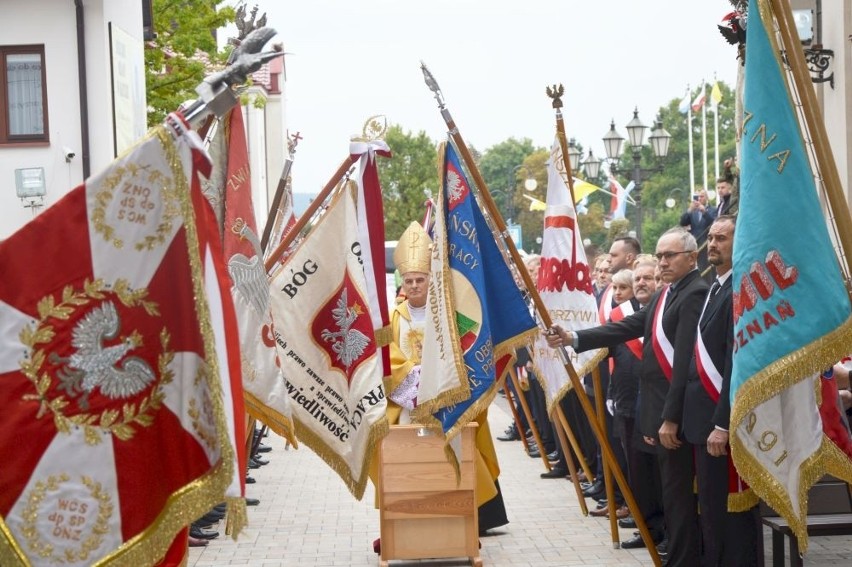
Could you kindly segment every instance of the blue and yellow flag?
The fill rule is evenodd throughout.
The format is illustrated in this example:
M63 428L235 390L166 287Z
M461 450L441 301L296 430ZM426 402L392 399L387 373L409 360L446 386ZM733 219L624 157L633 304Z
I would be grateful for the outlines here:
M475 419L492 402L498 383L514 357L514 350L539 331L478 205L452 144L447 142L433 244L432 264L420 388L416 418L440 426L446 438L451 439L469 422ZM440 328L452 324L452 329ZM445 384L436 388L438 382Z
M769 2L750 0L746 57L742 146L740 211L734 242L734 358L730 393L732 406L730 443L736 468L753 490L789 522L804 552L807 544L806 517L808 488L826 472L852 482L852 463L824 434L818 410L816 392L820 373L847 354L852 344L852 309L831 243L781 61Z

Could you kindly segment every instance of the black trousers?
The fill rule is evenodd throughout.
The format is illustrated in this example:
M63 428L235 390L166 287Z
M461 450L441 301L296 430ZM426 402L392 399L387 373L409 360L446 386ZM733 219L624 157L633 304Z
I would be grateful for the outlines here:
M668 567L694 567L700 565L698 538L697 504L693 489L694 471L692 446L681 437L681 446L674 450L667 449L657 442L657 456L659 461L662 483L663 504L666 527L669 541L668 546Z
M763 549L762 532L758 505L745 512L731 513L727 511L729 468L730 455L715 458L708 453L706 444L694 445L700 512L700 521L703 549L702 566L707 567L748 567L762 565Z

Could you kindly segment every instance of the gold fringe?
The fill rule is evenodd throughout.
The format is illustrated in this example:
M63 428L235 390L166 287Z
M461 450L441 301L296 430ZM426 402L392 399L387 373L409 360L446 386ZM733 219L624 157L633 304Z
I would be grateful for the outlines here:
M752 489L750 488L737 493L730 493L728 496L727 506L728 512L734 513L745 512L751 509L759 503L759 499Z
M390 325L386 325L378 329L375 329L374 331L376 346L379 348L385 347L391 343L393 338L392 334L392 330Z
M363 496L368 478L370 463L377 453L376 449L377 445L389 432L389 424L386 416L382 416L371 428L366 446L360 474L357 478L353 477L348 464L336 453L316 434L297 419L295 421L296 433L306 446L312 450L333 470L339 475L355 498L360 501Z
M236 541L240 533L248 524L248 518L245 498L228 497L226 500L226 511L225 534L231 535L233 540Z
M286 439L294 448L298 449L298 440L295 434L295 427L292 418L284 415L274 410L258 399L255 395L248 391L244 391L244 398L246 410L250 416L256 419L269 427L272 431Z
M820 374L835 361L847 355L852 336L852 316L834 330L769 365L744 382L737 393L730 421L732 434L729 440L737 471L757 495L788 521L791 530L798 538L802 554L807 550L808 541L806 520L809 489L827 472L852 483L852 461L823 434L821 443L816 452L802 463L798 488L799 508L795 510L784 488L745 447L736 432L752 410L800 381Z

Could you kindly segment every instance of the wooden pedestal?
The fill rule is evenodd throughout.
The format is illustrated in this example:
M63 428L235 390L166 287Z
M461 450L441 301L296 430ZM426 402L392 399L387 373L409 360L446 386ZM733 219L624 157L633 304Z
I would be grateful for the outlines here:
M379 496L381 545L380 566L387 567L389 560L467 557L475 567L483 565L479 556L478 521L476 500L475 441L476 423L471 423L461 432L461 482L457 485L455 472L445 457L442 439L415 425L392 426L389 435L383 440L379 452Z

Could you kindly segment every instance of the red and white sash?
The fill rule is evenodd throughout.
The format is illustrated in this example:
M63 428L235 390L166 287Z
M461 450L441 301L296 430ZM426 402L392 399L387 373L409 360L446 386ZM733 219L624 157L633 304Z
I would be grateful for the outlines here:
M635 311L632 302L628 300L620 304L612 310L610 317L611 321L616 322L621 320L628 316L632 315ZM636 357L640 360L642 359L643 347L643 336L626 342L625 344Z
M699 324L696 334L695 354L697 371L702 384L710 397L716 403L718 403L722 385L722 375L716 367L709 354L703 341L700 324L712 295L708 294L699 320Z
M669 285L666 285L657 304L654 316L654 323L652 335L652 346L659 364L667 380L671 382L674 349L672 344L664 332L662 324L662 319L667 299L671 289Z
M610 318L612 311L612 301L613 291L612 286L610 283L602 293L600 303L598 307L599 321L603 326Z

